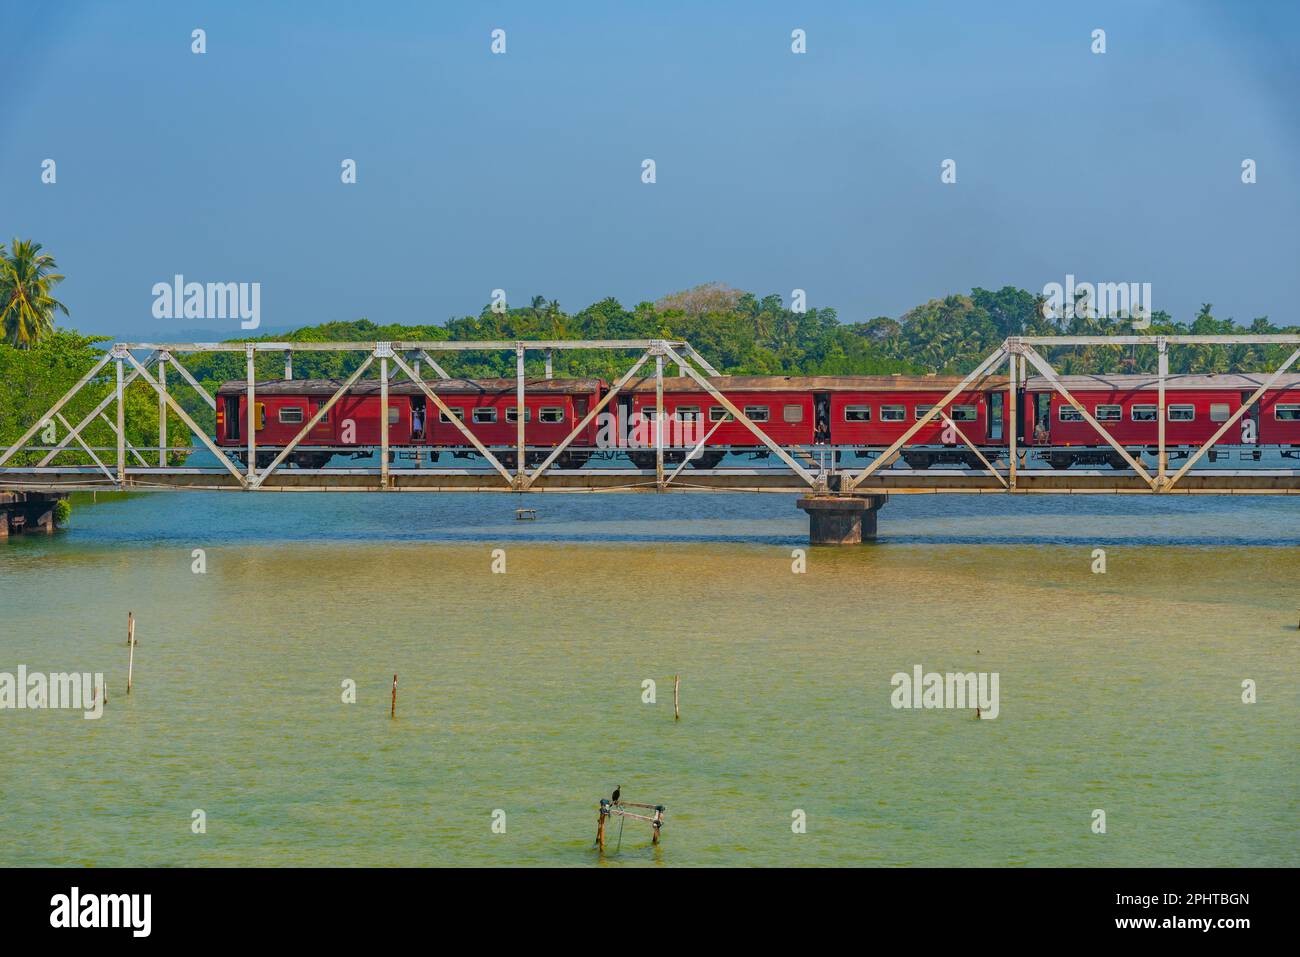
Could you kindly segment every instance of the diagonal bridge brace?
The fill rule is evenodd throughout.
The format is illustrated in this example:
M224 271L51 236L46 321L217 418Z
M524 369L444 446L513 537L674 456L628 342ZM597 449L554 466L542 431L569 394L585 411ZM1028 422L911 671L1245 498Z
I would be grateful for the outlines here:
M1093 428L1125 461L1154 492L1158 489L1158 481L1131 455L1113 437L1084 407L1059 380L1051 366L1029 345L1021 343L1015 345L1019 347L1020 352L1049 382Z
M928 423L938 416L944 408L976 381L986 377L988 373L1008 353L1005 343L978 366L936 403L931 408L860 473L841 489L844 493L854 490L892 458L908 441Z

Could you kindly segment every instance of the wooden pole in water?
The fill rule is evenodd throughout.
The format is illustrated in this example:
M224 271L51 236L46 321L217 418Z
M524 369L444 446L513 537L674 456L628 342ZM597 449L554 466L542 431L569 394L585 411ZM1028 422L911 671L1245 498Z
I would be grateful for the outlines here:
M395 718L395 714L397 690L397 676L395 673L393 677L391 706L390 717Z
M133 666L134 648L136 643L134 637L135 626L133 612L128 611L128 636L129 654L128 671L127 694L130 694L133 681Z
M680 719L679 697L680 679L679 674L674 676L674 701L675 721Z
M608 812L608 803L607 799L602 799L599 812L598 822L597 843L600 851L603 852L605 848L605 825Z

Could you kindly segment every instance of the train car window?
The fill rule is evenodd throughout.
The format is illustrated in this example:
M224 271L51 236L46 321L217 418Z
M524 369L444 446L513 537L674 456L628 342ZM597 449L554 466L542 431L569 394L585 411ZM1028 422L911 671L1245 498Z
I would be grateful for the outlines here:
M926 413L928 413L933 406L931 405L917 405L914 410L914 418L918 420L922 419Z
M972 422L977 420L977 411L975 406L967 405L958 405L951 408L949 417L954 421L961 421Z
M1210 405L1210 421L1215 422L1226 422L1230 417L1230 406L1226 403L1214 403Z
M723 406L711 406L709 412L709 419L711 422L730 421L734 418Z
M754 422L767 422L769 418L769 408L766 406L744 406L743 411L745 416Z
M312 400L313 415L318 412L325 404L327 400L319 399ZM317 425L325 424L329 424L330 420L330 411L326 410Z
M1274 407L1274 416L1276 420L1289 421L1300 420L1300 404L1279 404Z
M388 421L390 426L398 423L400 419L400 407L391 404L388 408Z
M844 421L850 421L865 422L871 420L871 407L866 405L850 405L844 407Z
M880 421L904 421L905 417L905 407L901 405L882 405L880 408Z
M657 406L647 406L639 410L642 420L646 422L654 421L657 416Z
M539 409L538 421L544 423L562 423L564 420L564 409L561 407L544 407Z
M518 418L517 407L507 407L505 411L505 421L511 423L516 423ZM524 420L526 424L531 421L531 409L525 406L524 413Z
M495 423L497 420L497 412L496 408L486 407L473 408L472 418L475 423Z
M464 420L464 412L463 408L457 407L449 407L452 416L462 421ZM440 422L445 423L450 423L451 419L446 412L440 412Z
M1157 407L1154 405L1134 405L1131 409L1131 420L1136 422L1157 421Z
M1094 416L1099 422L1118 421L1122 421L1122 407L1119 405L1107 404L1098 404L1094 410Z
M1194 421L1195 417L1195 407L1192 405L1169 405L1167 411L1169 421Z
M304 415L302 407L283 407L278 410L278 421L282 424L297 424L304 422Z
M802 405L796 404L787 404L783 406L783 421L789 423L801 422L803 419L803 409Z
M1063 422L1074 422L1083 421L1083 415L1075 407L1068 405L1063 405L1059 407L1059 420Z
M679 406L676 411L677 416L679 421L688 422L700 421L701 417L701 411L699 407L693 406Z

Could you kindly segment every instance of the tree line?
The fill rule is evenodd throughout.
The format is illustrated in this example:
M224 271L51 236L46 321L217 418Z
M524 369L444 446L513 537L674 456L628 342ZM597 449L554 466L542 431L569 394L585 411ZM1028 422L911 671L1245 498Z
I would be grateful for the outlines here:
M964 374L972 369L1010 335L1087 335L1174 334L1239 335L1294 331L1257 317L1248 326L1214 316L1212 304L1205 304L1189 322L1176 322L1166 311L1153 312L1149 327L1136 330L1128 320L1084 315L1055 319L1045 318L1043 296L1010 286L994 291L981 288L928 301L898 316L844 323L833 308L790 309L778 295L759 296L713 283L627 308L612 297L568 313L557 302L538 295L526 306L496 311L486 305L480 313L435 325L378 324L366 319L324 323L283 334L238 341L610 339L666 338L688 341L722 374L797 375ZM1170 371L1189 373L1266 370L1278 366L1290 351L1283 346L1234 345L1182 347L1170 350ZM1155 372L1158 355L1153 347L1105 345L1051 349L1053 365L1063 373ZM554 375L616 377L628 366L629 355L603 351L562 351L554 354ZM447 356L444 365L451 375L476 378L514 375L514 356L505 353L467 352ZM349 374L363 360L359 353L297 353L294 359L295 377L335 378ZM245 360L241 354L212 354L187 358L187 367L209 383L245 377ZM282 359L272 354L259 359L258 377L277 378ZM544 358L530 353L528 374L540 375Z

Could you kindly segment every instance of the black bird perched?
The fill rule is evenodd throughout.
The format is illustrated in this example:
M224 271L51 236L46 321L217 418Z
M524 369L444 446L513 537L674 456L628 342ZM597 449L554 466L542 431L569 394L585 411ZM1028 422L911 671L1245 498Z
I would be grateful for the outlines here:
M611 803L617 804L619 800L621 793L621 785L617 785L612 795Z

